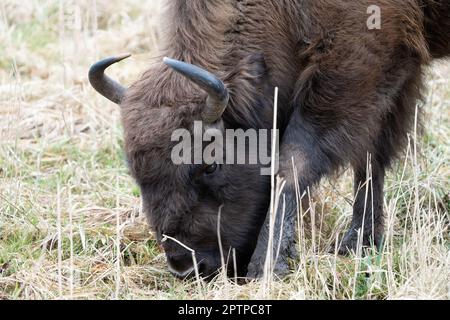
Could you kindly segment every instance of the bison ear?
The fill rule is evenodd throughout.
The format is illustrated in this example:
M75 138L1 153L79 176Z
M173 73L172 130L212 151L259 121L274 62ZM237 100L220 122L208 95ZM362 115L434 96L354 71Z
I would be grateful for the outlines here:
M224 81L229 91L230 97L229 106L224 115L224 119L238 124L243 127L250 125L253 127L260 127L267 119L260 118L265 115L271 115L272 113L270 108L273 94L273 90L263 54L253 54L245 57L236 64L225 78Z
M243 89L250 87L254 90L256 86L257 87L261 86L267 78L268 74L264 56L262 53L257 53L246 56L237 63L232 69L230 73L226 76L225 82L228 88L234 88L238 89L238 92Z

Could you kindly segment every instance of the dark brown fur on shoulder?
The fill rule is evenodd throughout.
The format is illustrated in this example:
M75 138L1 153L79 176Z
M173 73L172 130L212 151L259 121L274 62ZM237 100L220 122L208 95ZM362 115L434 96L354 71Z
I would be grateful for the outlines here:
M425 37L426 37L431 55L435 58L442 58L448 56L450 51L450 0L421 0L420 4L424 13L424 19Z

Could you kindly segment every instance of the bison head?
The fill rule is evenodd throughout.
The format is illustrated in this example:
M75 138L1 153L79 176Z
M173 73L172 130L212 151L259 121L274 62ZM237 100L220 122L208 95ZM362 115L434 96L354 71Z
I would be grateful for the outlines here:
M261 163L228 164L215 162L188 163L176 164L173 160L173 149L180 141L173 141L173 132L181 129L194 139L211 129L222 132L229 128L242 128L236 118L246 118L243 113L233 118L225 113L230 103L238 104L253 103L263 104L260 98L254 99L239 98L229 91L224 83L211 73L193 65L166 58L164 69L157 71L173 74L166 77L158 77L157 85L150 85L141 80L127 90L104 74L106 67L127 57L127 55L103 60L92 66L89 76L91 84L101 94L121 106L125 138L125 149L131 173L141 190L144 210L158 241L165 250L170 272L181 278L194 274L193 249L198 270L204 278L214 275L224 262L230 272L243 276L256 244L259 231L267 211L270 194L270 178L261 174ZM244 83L243 78L257 79L261 69L249 67L250 61L244 69L231 73L244 75L237 83L253 92L261 92L260 83ZM165 85L172 86L168 94L178 98L155 101L144 97L160 95ZM270 124L272 113L261 107L260 112L265 114ZM195 121L202 121L203 129L196 133ZM195 84L187 89L181 85L183 79L184 83ZM199 148L204 149L206 144L202 143ZM234 91L245 90L236 87ZM194 148L186 152L196 152ZM237 271L233 268L236 261Z

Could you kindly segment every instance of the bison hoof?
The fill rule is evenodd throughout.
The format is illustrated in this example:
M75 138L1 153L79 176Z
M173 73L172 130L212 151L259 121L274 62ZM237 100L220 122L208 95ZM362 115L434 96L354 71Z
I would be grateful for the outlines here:
M337 254L344 256L357 252L358 247L358 231L353 228L351 228L344 237L342 242L338 248ZM381 247L383 235L382 234L375 234L374 241L372 235L365 235L363 241L362 245L363 249L366 248L372 248L373 246L378 249ZM334 248L329 252L334 254Z
M247 276L248 279L260 279L264 277L264 262L259 263L251 262L248 267ZM289 272L289 266L288 262L281 258L279 262L278 260L276 264L274 267L273 272L276 276L281 277L286 276Z
M264 270L263 269L263 264L257 264L253 262L251 262L248 266L247 275L245 276L249 279L259 279L263 277Z

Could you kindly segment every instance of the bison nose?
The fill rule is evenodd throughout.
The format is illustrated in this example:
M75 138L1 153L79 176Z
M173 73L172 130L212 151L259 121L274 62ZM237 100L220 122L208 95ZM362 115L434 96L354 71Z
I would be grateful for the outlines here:
M184 279L190 277L194 275L194 268L192 259L192 255L188 254L184 255L167 255L168 267L170 272L175 276L181 279Z

